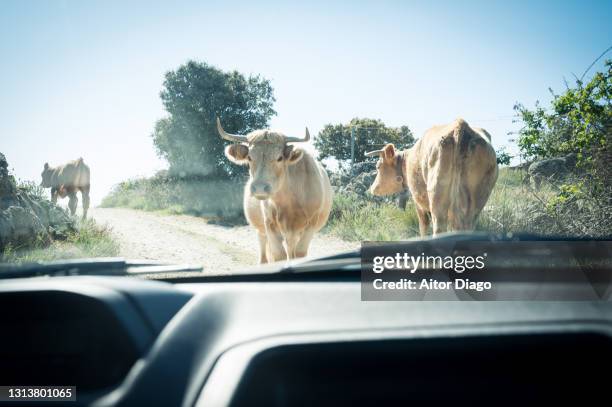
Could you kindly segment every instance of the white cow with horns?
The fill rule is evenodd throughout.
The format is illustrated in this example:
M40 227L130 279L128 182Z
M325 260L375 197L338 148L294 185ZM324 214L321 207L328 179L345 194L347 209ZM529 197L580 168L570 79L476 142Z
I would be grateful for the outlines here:
M311 139L307 128L305 138L288 137L281 133L266 129L256 130L246 135L236 135L225 132L218 117L217 128L221 138L236 143L225 147L225 154L229 160L237 164L249 166L250 177L244 189L244 213L248 221L258 232L260 247L259 263L264 263L307 256L312 236L325 225L329 216L332 204L333 191L326 171L308 152L290 143L305 142Z

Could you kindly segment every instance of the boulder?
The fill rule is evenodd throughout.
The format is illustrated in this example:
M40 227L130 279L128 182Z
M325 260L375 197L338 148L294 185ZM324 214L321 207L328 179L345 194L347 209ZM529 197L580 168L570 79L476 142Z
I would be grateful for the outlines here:
M16 187L14 178L9 174L8 169L8 163L4 155L0 151L0 207L4 207L8 205L16 193Z
M48 244L52 238L63 238L71 231L75 230L75 223L65 210L47 200L40 197L30 192L25 188L17 187L14 178L8 173L8 164L4 155L0 152L0 252L4 251L6 247L18 248Z
M538 189L544 181L553 182L563 181L569 174L575 171L576 165L576 158L575 154L568 154L567 156L548 159L536 161L531 164L528 169L528 175L531 182Z

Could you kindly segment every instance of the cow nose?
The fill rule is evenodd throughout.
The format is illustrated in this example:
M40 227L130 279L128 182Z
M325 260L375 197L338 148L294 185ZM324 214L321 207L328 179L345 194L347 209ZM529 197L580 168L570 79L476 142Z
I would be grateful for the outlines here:
M271 191L271 187L269 184L265 183L253 183L250 188L252 195L253 195L257 198L261 197L265 197L269 195Z

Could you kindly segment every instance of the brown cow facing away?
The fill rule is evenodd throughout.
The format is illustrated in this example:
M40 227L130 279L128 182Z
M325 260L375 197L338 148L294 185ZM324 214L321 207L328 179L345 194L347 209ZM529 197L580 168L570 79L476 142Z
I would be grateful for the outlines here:
M83 219L86 218L90 200L89 194L90 190L90 169L84 162L82 157L78 159L56 167L50 167L48 163L45 163L43 171L41 174L42 180L41 186L45 188L51 188L51 201L56 204L58 196L61 198L69 197L69 208L73 216L76 212L78 200L76 195L79 190L81 192L83 209Z
M330 214L333 193L328 176L322 165L313 158L308 152L289 143L309 141L308 129L304 138L288 137L280 133L269 130L256 130L245 136L230 134L224 131L218 118L217 129L222 138L239 143L226 146L225 154L229 160L237 164L249 166L250 178L245 187L243 204L245 216L250 224L257 229L260 246L259 262L264 263L306 256L313 235L325 225Z
M486 203L497 180L498 170L495 152L490 142L491 135L483 129L471 127L461 118L450 124L432 127L412 148L399 152L392 144L388 144L381 150L369 152L367 156L380 155L377 165L377 176L369 190L376 195L386 195L400 192L406 185L410 189L417 211L421 236L425 236L431 220L434 235L447 231L472 230L476 219Z

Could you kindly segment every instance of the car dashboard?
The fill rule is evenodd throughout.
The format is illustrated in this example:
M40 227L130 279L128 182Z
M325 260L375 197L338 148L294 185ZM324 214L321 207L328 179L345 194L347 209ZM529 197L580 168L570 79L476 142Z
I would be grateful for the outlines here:
M609 300L552 302L540 301L361 301L359 275L300 278L287 273L275 278L244 278L236 277L168 282L113 276L68 276L4 280L0 286L0 314L2 318L0 385L76 386L76 405L111 406L200 406L389 405L454 403L489 404L537 404L573 400L586 404L594 401L607 386L607 377L595 367L612 365L612 304Z

